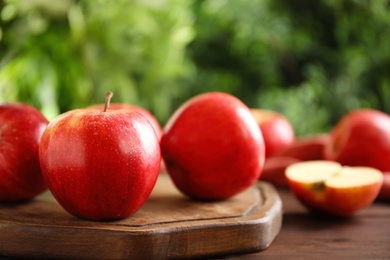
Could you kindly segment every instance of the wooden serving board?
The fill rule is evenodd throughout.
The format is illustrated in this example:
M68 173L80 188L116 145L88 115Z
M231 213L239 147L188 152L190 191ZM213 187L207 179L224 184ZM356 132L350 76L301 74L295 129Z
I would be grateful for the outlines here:
M216 202L202 202L191 200L182 195L174 186L168 176L161 174L150 197L141 209L133 215L123 220L106 222L96 222L79 219L70 215L62 209L48 191L30 202L14 205L0 205L0 255L15 257L53 258L92 259L165 259L219 256L228 254L247 253L262 250L268 247L281 229L282 219L282 203L276 190L269 184L262 182L228 200Z

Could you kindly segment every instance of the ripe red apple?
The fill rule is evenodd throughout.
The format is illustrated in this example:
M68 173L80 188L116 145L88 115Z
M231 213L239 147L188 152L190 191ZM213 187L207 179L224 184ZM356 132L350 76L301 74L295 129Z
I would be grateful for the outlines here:
M217 92L209 92L193 97L181 106L170 118L164 128L161 143L162 154L168 171L175 185L180 191L188 196L196 199L213 200L226 199L244 190L255 183L259 179L264 162L264 142L259 128L248 107L237 98L229 94Z
M42 177L38 154L39 141L44 130L48 123L47 119L35 108L29 105L20 103L5 103L0 106L0 156L1 160L0 169L0 202L18 202L30 199L41 193L47 189Z
M382 112L371 109L358 109L347 114L338 122L332 132L330 141L326 147L324 155L325 159L337 161L343 165L354 166L366 166L376 168L383 172L390 171L390 116Z
M152 126L160 140L162 133L162 129L160 124L154 115L149 111L139 106L129 104L121 103L111 103L109 107L110 110L120 110L124 109L127 110L136 111L138 112L147 118L149 122ZM98 109L103 110L105 105L106 104L98 104L87 107L89 109Z
M279 113L274 111L259 109L251 109L251 112L260 128L264 139L266 154L265 152L266 158L276 155L279 151L283 150L291 145L295 139L295 133L293 127L286 117Z
M274 157L267 158L266 157L264 166L260 179L262 181L266 181L271 183L280 188L286 188L288 187L288 183L285 175L285 171L287 167L295 163L299 162L301 161L297 159L292 157L286 157L276 156Z
M45 180L52 194L63 208L72 215L82 218L93 220L107 220L124 218L136 212L145 202L149 196L156 182L159 172L161 157L157 136L147 119L139 113L123 110L111 110L77 109L65 113L50 122L42 136L39 148L40 162ZM111 96L107 95L107 104Z
M369 167L342 167L339 163L330 161L307 161L290 165L286 170L286 175L291 189L296 196L308 209L318 213L325 213L345 217L351 216L360 210L370 205L377 197L383 182L383 174L379 170Z
M330 135L326 133L321 134L316 134L304 136L299 137L295 140L287 147L284 149L279 151L276 156L286 157L290 157L295 158L302 161L315 160L322 160L323 158L324 150L326 146L330 141Z

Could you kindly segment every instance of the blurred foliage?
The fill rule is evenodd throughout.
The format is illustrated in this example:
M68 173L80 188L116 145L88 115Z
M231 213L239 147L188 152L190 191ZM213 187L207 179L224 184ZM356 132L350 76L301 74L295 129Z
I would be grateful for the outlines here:
M1 12L3 37L1 45L1 55L0 88L2 100L17 100L31 103L40 108L50 118L61 112L74 108L82 107L104 101L104 92L111 89L115 94L113 101L131 103L143 106L151 110L160 118L164 118L173 110L174 99L182 94L182 74L187 74L186 70L192 69L184 58L186 46L193 37L192 19L189 3L176 0L163 1L89 0L78 1L68 0L10 0L3 3Z
M29 103L41 109L49 119L66 110L102 102L106 90L114 91L114 102L125 102L143 106L155 114L162 124L180 104L192 96L205 91L225 91L237 96L249 106L275 110L284 114L290 119L299 135L327 131L346 112L359 107L372 107L390 113L390 66L390 2L386 0L324 0L314 1L294 0L243 0L239 1L213 0L182 1L176 0L138 0L134 1L112 0L7 0L0 2L0 101L20 101Z

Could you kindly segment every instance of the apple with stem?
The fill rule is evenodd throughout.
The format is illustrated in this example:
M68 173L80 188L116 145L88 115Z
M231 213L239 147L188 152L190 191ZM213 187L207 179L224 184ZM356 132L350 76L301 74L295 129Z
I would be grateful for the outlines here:
M69 213L78 217L96 221L118 219L124 218L138 211L148 198L156 182L160 168L161 155L157 136L147 119L138 112L131 112L124 110L110 110L109 106L112 93L108 91L104 109L100 110L92 109L78 109L66 112L51 121L42 136L39 148L40 162L44 178L52 194L63 208Z
M378 195L378 199L381 200L390 202L390 172L384 172L383 179L383 183L380 191Z
M141 114L146 117L153 128L159 140L161 139L162 133L162 128L160 124L154 115L149 111L139 106L123 103L111 103L110 105L110 109L113 110L122 110L135 111ZM96 109L100 110L104 108L104 104L98 104L87 107L87 109ZM161 164L160 171L165 173L166 169L166 168L163 160L161 160Z
M220 92L209 92L195 96L183 104L169 119L163 130L163 135L161 141L161 150L168 172L177 188L186 195L194 199L209 200L221 200L231 197L253 185L260 177L264 162L264 141L260 130L248 107L237 98L229 94Z
M343 165L354 166L365 166L372 167L384 172L390 171L390 116L380 111L372 109L357 109L345 115L337 124L332 131L330 141L326 146L324 152L324 159L336 161Z
M275 155L280 151L285 149L293 143L295 139L295 134L294 129L292 125L286 117L279 113L274 111L269 110L259 109L252 108L250 111L254 117L262 133L264 139L266 154L265 152L266 159Z
M152 126L155 131L157 136L159 140L160 139L162 134L162 129L160 124L156 118L151 112L144 108L139 106L123 103L111 103L110 105L110 109L113 110L125 110L136 111L138 112L147 118L149 122ZM98 110L104 109L105 104L98 104L87 107L87 109L100 109Z
M286 175L290 188L303 205L313 212L329 214L344 217L348 217L353 215L360 210L372 204L377 197L383 182L383 174L379 170L369 167L346 167L336 162L319 160L321 161L312 161L300 162L289 166L286 170Z
M38 149L41 136L49 121L37 109L27 104L19 103L5 103L0 105L0 156L1 160L0 173L0 202L10 203L11 202L19 202L31 199L47 189L42 176L39 161Z

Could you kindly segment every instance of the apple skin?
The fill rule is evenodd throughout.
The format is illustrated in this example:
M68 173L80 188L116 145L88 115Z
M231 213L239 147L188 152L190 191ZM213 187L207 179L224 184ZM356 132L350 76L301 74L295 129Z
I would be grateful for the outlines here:
M120 110L124 109L125 110L136 111L138 112L147 118L149 122L152 126L155 131L155 132L158 137L158 139L161 139L162 132L162 128L160 124L154 115L149 111L139 106L123 103L111 103L109 107L110 110ZM87 109L98 109L103 110L105 105L103 104L98 104L87 107Z
M230 94L219 92L209 92L195 96L183 104L170 118L164 128L161 143L162 154L169 174L177 188L184 194L194 199L207 200L223 200L235 195L253 185L260 177L264 162L265 150L263 138L260 130L248 107L238 99Z
M390 116L382 112L371 109L359 109L346 114L337 124L331 134L331 139L324 151L324 159L336 161L343 165L354 166L366 166L375 168L383 172L390 171Z
M284 149L279 151L275 156L285 157L289 157L294 158L301 161L318 160L324 159L324 150L330 141L330 134L326 133L322 133L320 134L316 134L304 136L299 137L287 147Z
M111 103L109 107L110 110L124 110L135 111L141 114L147 118L149 122L152 126L160 142L161 139L162 133L162 128L160 124L154 115L149 111L139 106L123 103ZM96 109L103 110L105 105L103 104L98 104L87 107L87 109ZM161 174L166 172L166 168L163 160L161 160L161 165L160 170Z
M259 126L262 133L265 145L266 154L266 158L271 157L275 155L280 151L285 149L293 143L295 139L295 133L293 127L286 117L279 113L274 111L268 110L251 108L251 112Z
M96 221L118 219L127 217L139 210L148 198L156 182L160 168L161 156L157 136L147 119L139 113L122 110L109 110L105 112L91 109L79 109L66 112L50 122L42 136L39 148L40 161L44 178L52 194L63 208L69 213L78 217Z
M19 202L31 199L47 189L42 176L39 161L38 151L39 141L44 130L48 123L47 119L43 116L39 110L27 104L19 103L5 103L0 105L0 155L1 159L0 176L0 202L8 203Z
M286 188L288 187L288 183L287 179L285 175L285 169L289 166L295 163L299 162L301 161L295 158L291 157L274 156L276 157L265 158L265 162L264 166L260 179L262 181L266 181L271 183L277 187L280 188Z
M384 172L383 179L383 184L380 191L378 195L378 200L385 201L386 201L390 202L390 172Z

